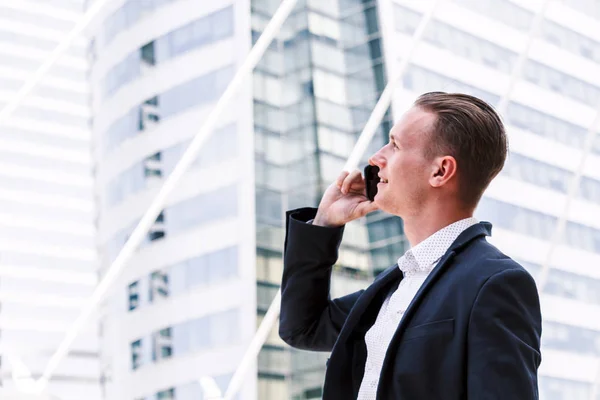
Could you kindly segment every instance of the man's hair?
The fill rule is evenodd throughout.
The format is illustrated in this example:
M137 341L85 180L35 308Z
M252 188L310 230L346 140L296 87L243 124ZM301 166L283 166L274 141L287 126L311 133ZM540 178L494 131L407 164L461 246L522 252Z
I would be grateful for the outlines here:
M460 196L464 205L471 207L475 207L491 181L503 168L508 150L508 142L504 126L499 116L493 108L484 101L472 96L458 93L430 92L422 95L415 101L414 105L425 111L435 114L437 118L430 132L429 144L426 149L425 156L431 159L441 155L449 155L455 158L458 166L458 173Z

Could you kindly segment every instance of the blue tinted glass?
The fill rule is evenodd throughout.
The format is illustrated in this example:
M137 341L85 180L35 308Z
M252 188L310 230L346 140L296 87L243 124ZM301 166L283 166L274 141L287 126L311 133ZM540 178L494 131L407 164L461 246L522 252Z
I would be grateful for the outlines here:
M170 117L197 105L216 100L221 95L228 83L233 73L233 67L226 67L220 70L209 73L173 88L159 96L158 111L162 121ZM114 122L107 130L105 134L106 138L104 146L107 152L113 149L130 137L136 135L139 130L140 107L136 106L125 115ZM169 172L174 165L174 160L178 159L187 145L180 145L180 148L173 148L167 156L167 163ZM231 137L227 135L235 135L235 128L229 126L220 133L216 132L215 135L226 135L227 139Z
M162 118L167 118L174 114L181 112L193 106L215 100L217 96L217 91L215 85L214 76L212 73L194 79L175 87L160 95L161 112Z
M187 324L183 323L172 327L172 331L173 343L173 355L176 357L190 352L191 347L190 330Z
M237 310L230 310L209 316L210 320L210 338L211 346L217 346L230 345L236 341L239 337L239 314Z
M209 15L175 30L161 37L155 39L156 62L158 63L226 37L232 35L233 15L232 6ZM104 97L109 97L121 87L139 76L140 72L140 51L135 51L124 60L110 70L104 80ZM117 31L134 22L139 18L142 11L140 7L144 7L146 12L152 7L148 5L142 6L132 1L126 4L121 12L125 13L124 20L116 25L115 31Z
M210 28L212 36L214 40L218 40L223 38L228 37L233 35L233 25L234 27L233 18L233 9L231 6L212 14L211 20L211 24Z
M135 135L138 130L138 120L139 110L137 107L129 111L125 116L124 116L115 121L108 129L105 134L106 139L105 142L105 147L106 151L112 150L125 140Z
M209 279L208 259L206 255L203 255L189 260L186 264L186 279L187 287L190 288L197 285L203 285L208 283Z
M168 231L172 233L177 233L183 230L200 225L204 223L229 216L236 216L237 208L237 187L234 185L223 188L221 188L214 192L200 195L194 198L183 201L173 206L168 209L168 217L166 222Z
M190 333L190 352L199 351L205 349L211 346L210 333L209 317L205 317L190 321L186 323Z
M208 254L208 280L210 283L214 283L222 281L237 274L237 248L228 248L223 250Z

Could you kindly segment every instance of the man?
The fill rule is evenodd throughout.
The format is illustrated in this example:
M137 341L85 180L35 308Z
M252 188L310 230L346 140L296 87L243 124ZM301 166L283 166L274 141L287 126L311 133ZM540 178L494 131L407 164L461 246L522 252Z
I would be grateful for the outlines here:
M323 391L323 400L372 399L432 400L437 399L478 399L526 400L538 398L537 372L540 362L541 315L536 285L532 278L521 266L488 243L485 237L491 234L491 224L474 220L473 213L485 189L503 167L507 151L507 139L501 119L487 103L472 96L435 92L422 95L391 130L389 142L370 158L370 164L380 167L378 192L372 203L365 196L365 184L360 172L344 173L326 191L317 210L304 208L288 212L282 288L280 335L292 347L318 351L332 351L328 364ZM333 300L329 299L330 278L345 224L378 209L400 217L411 248L399 258L398 263L380 274L368 289Z

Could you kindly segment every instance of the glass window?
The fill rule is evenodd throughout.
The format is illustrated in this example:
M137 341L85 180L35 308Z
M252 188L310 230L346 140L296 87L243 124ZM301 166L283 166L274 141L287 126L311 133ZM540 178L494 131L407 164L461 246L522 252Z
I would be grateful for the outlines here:
M262 188L256 188L256 206L257 218L259 221L273 224L279 223L283 221L282 197L282 193Z
M238 310L234 309L210 315L209 317L210 335L211 347L213 348L221 346L229 346L234 344L240 338L239 327L239 314Z
M169 90L161 95L152 97L140 105L135 107L124 116L113 122L104 134L105 140L104 145L105 153L108 153L123 142L142 131L150 130L157 126L159 122L187 110L191 107L217 100L228 84L233 74L233 67L227 67L222 69L194 79ZM230 125L218 131L223 135L230 135L235 134L235 129ZM221 143L215 146L225 146Z
M517 127L538 135L543 136L575 148L582 148L584 144L587 132L586 128L567 122L546 114L534 109L517 103L512 102L508 104L507 113L507 119L509 123ZM600 149L594 149L595 152L600 154Z
M237 187L233 185L227 187L218 189L217 191L204 194L198 196L181 202L168 208L167 230L172 234L176 234L184 230L201 225L208 222L222 218L235 216L237 213Z
M139 368L143 363L143 357L142 340L140 339L131 343L131 351L132 369L135 370Z
M576 10L588 16L593 18L600 19L600 5L597 0L561 0L563 4Z
M561 192L566 194L573 175L570 171L529 158L516 153L511 153L507 159L502 174L517 179L543 187Z
M150 274L149 302L153 302L165 298L169 297L169 277L168 273L161 271L155 271Z
M476 211L477 218L481 220L487 220L502 228L512 230L526 235L530 235L541 239L548 240L554 232L557 218L552 216L506 203L486 197L483 197ZM564 239L565 243L573 247L593 252L600 252L600 231L591 227L569 221L566 226Z
M211 25L210 30L214 41L215 40L220 40L220 39L232 36L234 32L234 22L233 7L228 7L216 12L211 15L210 20Z
M106 99L111 96L121 87L137 78L140 74L141 59L139 52L134 52L127 56L125 59L108 71L107 75L104 79L103 91L103 95Z
M530 60L525 64L524 74L524 78L529 81L543 88L545 88L586 104L596 107L600 100L600 88L571 76L569 76L540 63Z
M497 104L500 99L499 96L445 76L436 73L415 65L410 65L403 77L404 86L409 89L419 93L426 92L443 90L444 91L466 93L482 99L491 104Z
M173 343L172 330L169 326L156 332L152 334L153 346L153 354L152 352L153 361L159 361L163 359L167 359L172 357L173 353Z
M135 281L128 286L128 305L129 311L135 310L139 305L140 301L139 296L139 282Z
M472 11L500 21L521 31L527 32L530 28L533 21L533 13L521 7L509 0L455 0L455 2L464 6Z
M176 399L175 394L175 388L172 388L161 391L159 391L156 396L156 400L174 400Z
M152 41L147 44L143 46L140 48L142 64L145 67L150 67L155 65L156 64L156 60L154 48L154 41Z
M104 46L108 46L113 40L117 34L124 30L129 28L137 23L142 18L146 15L168 3L177 1L175 0L128 0L123 5L104 20L102 34L103 38L102 42Z
M113 95L119 88L136 79L142 71L142 66L149 67L192 50L214 42L232 34L233 18L232 6L204 17L185 26L177 29L145 45L139 50L132 53L109 71L104 79L104 97L107 98ZM131 11L135 16L139 11L135 2L131 2ZM202 96L202 91L194 93Z
M267 282L257 282L257 309L266 312L271 304L279 288L279 286L275 284L271 284Z

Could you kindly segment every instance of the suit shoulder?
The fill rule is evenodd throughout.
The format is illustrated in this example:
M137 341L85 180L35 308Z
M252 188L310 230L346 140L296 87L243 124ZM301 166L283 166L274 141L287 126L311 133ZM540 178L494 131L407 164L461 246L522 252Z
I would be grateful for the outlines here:
M532 279L531 274L519 263L482 238L482 239L475 242L473 246L469 246L469 248L464 250L464 254L459 254L459 258L464 262L472 265L474 268L471 269L473 273L477 273L483 277L488 278L497 274L510 270L522 272L524 276L527 276Z

